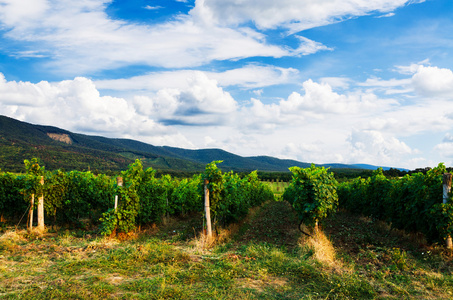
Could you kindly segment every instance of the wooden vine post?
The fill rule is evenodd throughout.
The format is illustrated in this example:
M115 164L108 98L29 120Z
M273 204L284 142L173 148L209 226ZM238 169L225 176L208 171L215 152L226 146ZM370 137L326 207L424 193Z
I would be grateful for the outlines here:
M29 218L28 231L31 232L33 228L33 215L34 199L35 195L33 193L31 196L31 200L29 212Z
M123 178L119 176L117 178L117 183L118 187L122 187L123 183ZM114 207L115 211L117 210L118 202L118 195L115 195L115 202Z
M443 202L444 204L447 203L449 196L450 191L451 193L452 176L453 178L452 174L448 173L444 173L443 176ZM448 249L452 249L453 247L452 237L449 235L446 240L446 246Z
M205 210L207 226L207 234L208 238L212 238L212 229L211 224L210 209L209 194L208 183L209 185L209 180L205 179L204 182L204 190L205 206Z
M40 233L43 233L44 231L45 226L44 225L44 199L43 192L40 197L38 199L38 206L37 210L38 216L38 224L37 228ZM40 184L43 185L44 185L44 178L45 177L41 176Z

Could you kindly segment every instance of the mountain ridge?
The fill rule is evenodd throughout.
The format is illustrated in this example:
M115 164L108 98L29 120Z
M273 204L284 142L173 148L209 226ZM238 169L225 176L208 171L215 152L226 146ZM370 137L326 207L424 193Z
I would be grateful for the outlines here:
M224 161L219 166L222 170L229 171L244 172L256 170L274 172L287 172L289 167L296 166L303 168L308 167L312 164L288 159L281 159L269 156L261 156L243 157L218 148L193 150L167 146L156 146L135 140L129 139L113 138L75 133L57 127L44 125L36 125L0 115L0 168L4 171L14 171L19 172L23 170L23 160L38 157L49 170L57 169L80 170L116 171L123 170L136 159L140 158L145 166L160 170L187 172L197 172L202 171L207 163L218 160ZM334 168L365 169L358 165L334 164L317 165ZM375 166L367 165L368 169Z

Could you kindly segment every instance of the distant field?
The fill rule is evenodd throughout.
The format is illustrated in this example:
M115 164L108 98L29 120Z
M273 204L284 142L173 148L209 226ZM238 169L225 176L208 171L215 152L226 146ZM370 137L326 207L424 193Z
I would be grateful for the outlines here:
M289 184L289 182L277 181L262 181L267 184L268 184L272 191L276 197L279 197L283 195L284 191Z

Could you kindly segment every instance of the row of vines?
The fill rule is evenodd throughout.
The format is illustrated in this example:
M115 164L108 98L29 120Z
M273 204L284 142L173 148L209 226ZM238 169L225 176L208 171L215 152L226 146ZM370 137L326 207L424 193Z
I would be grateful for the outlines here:
M107 235L117 232L129 232L137 226L161 222L165 216L177 216L203 212L203 183L205 179L210 180L209 187L211 194L211 209L215 225L223 225L240 220L247 214L248 209L274 197L268 186L260 182L255 171L243 177L231 172L223 174L217 166L218 161L208 164L204 173L195 175L191 178L177 179L167 175L157 178L152 168L144 169L139 159L120 174L125 183L118 185L116 179L105 175L95 175L89 172L72 171L68 172L56 171L50 172L41 167L35 158L30 161L25 161L26 174L18 175L7 173L0 173L0 213L1 221L19 222L28 210L31 194L44 195L46 224L82 226L88 222L99 225L100 232ZM114 208L115 196L118 200L118 208ZM39 183L42 175L44 179L44 186Z
M445 167L442 163L425 173L416 173L399 178L389 179L382 174L382 169L377 170L368 179L357 178L351 181L340 184L337 190L339 197L340 206L352 212L359 213L377 219L386 221L392 224L392 227L414 232L422 232L430 240L436 240L453 235L453 205L450 193L447 203L443 203L443 174L447 172Z
M383 175L382 169L375 170L370 178L364 179L359 177L350 181L338 183L330 172L326 168L312 166L305 169L294 167L289 169L293 172L292 181L283 194L283 199L291 203L299 215L301 222L310 227L316 227L319 221L323 221L331 214L335 213L339 207L354 213L389 222L395 228L402 229L413 232L421 232L431 241L440 240L453 235L453 204L451 192L448 201L443 204L443 174L447 172L444 164L440 164L425 174L421 173L416 173L399 178L390 179Z

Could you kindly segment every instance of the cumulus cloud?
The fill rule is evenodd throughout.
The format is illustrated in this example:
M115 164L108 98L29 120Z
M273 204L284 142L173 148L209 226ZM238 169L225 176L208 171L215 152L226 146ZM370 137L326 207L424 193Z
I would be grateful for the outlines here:
M429 58L420 62L411 64L407 66L396 66L395 71L401 74L412 76L410 78L398 80L394 79L390 80L382 80L378 78L369 78L366 82L361 84L363 86L375 86L381 83L381 86L394 87L400 86L401 87L400 91L407 92L415 91L419 95L427 98L432 97L453 98L453 72L449 69L430 65Z
M154 97L140 96L135 97L134 102L140 114L151 116L160 121L170 125L179 124L192 125L211 124L222 124L224 120L223 117L237 110L237 104L230 94L219 87L216 81L208 78L203 72L194 72L192 77L187 78L187 88L183 89L163 89L158 91Z
M342 154L333 152L328 148L327 144L320 141L315 141L315 142L296 144L298 143L291 142L285 145L282 150L282 154L286 157L296 159L303 162L330 163L334 162L337 163L341 163L345 160Z
M385 136L381 132L373 130L353 130L348 139L351 149L350 160L355 162L368 163L378 162L382 164L393 164L397 163L399 159L403 158L404 156L412 154L414 151L405 143L392 136Z
M86 133L93 133L116 137L138 137L144 140L158 144L174 144L177 140L179 145L191 146L190 142L179 133L172 129L164 126L145 116L137 114L134 105L122 98L106 96L101 96L92 81L86 78L78 77L73 80L69 80L53 83L43 81L36 84L25 82L7 81L1 73L0 78L0 111L7 116L34 123L57 126L72 131Z
M288 114L298 114L306 112L311 112L315 114L333 113L344 114L353 114L365 109L382 109L382 107L388 107L393 104L395 104L395 101L389 100L380 100L376 95L369 93L353 93L345 95L339 94L333 91L330 85L326 83L322 84L316 83L311 80L308 80L303 83L304 96L294 91L286 100L279 101L282 111Z
M453 143L443 143L436 145L434 148L434 150L438 152L441 156L445 158L452 159L453 157ZM447 162L450 164L451 164L451 162Z
M446 97L453 98L453 73L450 69L427 66L419 65L416 72L412 77L412 83L415 87L416 91L425 96L442 96Z
M441 157L444 160L442 161L448 165L446 166L453 164L453 134L447 133L444 138L442 142L443 143L438 144L434 147L434 151L438 153Z
M437 107L448 107L449 100L441 98L410 105L401 105L393 99L380 98L368 90L336 91L327 83L319 83L309 80L302 83L303 91L291 93L287 98L275 103L253 98L247 103L240 104L207 73L190 71L184 79L185 83L173 88L163 88L151 93L127 97L102 96L93 81L83 77L57 82L41 82L37 83L8 81L0 73L0 110L3 114L29 122L58 126L75 132L92 133L115 137L128 137L160 145L170 145L189 148L200 147L217 147L243 155L265 154L317 163L338 162L351 162L380 163L395 166L418 166L411 164L420 163L416 150L401 140L402 137L431 132L449 131L453 126L452 111L444 110L440 112ZM443 142L433 149L447 158L452 136L446 135Z
M443 141L445 143L453 143L453 134L447 133L444 138Z
M241 125L245 128L252 130L262 130L266 132L274 130L279 127L302 127L307 124L320 122L329 123L329 120L335 120L339 123L345 124L349 120L358 120L367 119L378 113L389 111L400 105L393 99L381 99L371 92L363 91L348 92L341 94L334 92L329 84L325 83L316 83L310 79L302 83L304 93L292 92L287 99L282 99L277 103L265 103L259 99L251 98L250 105L241 107L239 120Z
M323 84L327 84L333 88L336 88L347 89L350 87L351 79L347 78L337 77L324 77L320 79L320 82Z

